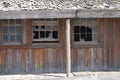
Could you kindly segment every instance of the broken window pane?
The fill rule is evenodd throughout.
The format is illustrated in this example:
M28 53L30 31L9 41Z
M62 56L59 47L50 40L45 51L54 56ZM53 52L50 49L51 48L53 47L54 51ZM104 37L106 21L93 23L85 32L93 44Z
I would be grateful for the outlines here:
M97 38L98 34L97 36L98 32L97 34L98 30L98 19L94 18L78 18L80 19L75 19L74 25L75 23L74 32L74 40L78 41L76 40L78 40L77 36L79 36L75 34L77 33L81 36L78 37L80 37L80 41L95 41L96 40L97 41L98 36ZM79 28L80 31L78 31L78 27L75 26L77 25L81 25ZM94 34L96 35L93 35Z
M85 39L86 35L85 37L85 33L82 33L81 35L81 39Z
M33 30L38 30L39 28L39 26L33 26Z
M43 24L41 27L40 25L40 30L45 30L45 26Z
M50 31L46 31L46 37L48 38L52 38L52 33Z
M39 32L37 31L33 31L33 39L39 39Z
M38 36L39 36L38 41L40 40L40 43L42 39L44 43L44 39L45 41L49 41L49 40L54 41L55 38L58 38L58 26L57 25L58 25L58 23L56 23L57 22L57 19L51 19L51 18L47 18L47 19L39 19L39 21L35 21L38 22L38 24L34 24L33 28L36 25L37 26L38 25L39 26L39 29L37 30L39 33L38 33L39 35ZM33 31L36 31L33 29ZM33 42L34 42L34 39L33 39ZM51 38L50 40L49 38ZM33 20L34 21L34 20ZM53 40L52 40L53 39Z
M79 26L75 26L74 29L74 33L79 33Z
M40 38L45 38L45 31L40 31Z
M81 26L80 29L80 31L83 35L85 33L86 29L86 27L85 26Z
M78 34L74 34L74 40L76 41L80 41L80 35Z
M88 32L86 39L85 37L85 41L92 41L92 34L89 34Z
M58 37L58 31L53 31L53 38L57 39Z
M92 34L92 28L87 26L87 33Z

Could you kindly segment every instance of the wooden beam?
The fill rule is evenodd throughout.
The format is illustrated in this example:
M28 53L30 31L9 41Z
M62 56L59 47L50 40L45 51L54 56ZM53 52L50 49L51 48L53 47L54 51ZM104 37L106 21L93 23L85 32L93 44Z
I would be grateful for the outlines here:
M71 55L70 42L70 19L67 19L66 22L66 48L67 62L67 67L66 65L67 71L67 75L66 73L67 77L70 77L71 69Z
M116 18L120 17L120 10L78 10L76 13L76 10L38 10L36 11L0 11L0 19L23 19L38 18L77 18L75 17L80 18L92 18L90 17L97 18L111 18L115 17L113 18L118 17Z

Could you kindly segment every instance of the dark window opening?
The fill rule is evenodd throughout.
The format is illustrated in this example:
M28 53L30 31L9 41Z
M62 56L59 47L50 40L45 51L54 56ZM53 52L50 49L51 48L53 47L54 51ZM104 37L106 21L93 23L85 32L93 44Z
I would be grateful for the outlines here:
M75 36L74 34L74 40L77 41L92 41L92 28L91 28L87 26L88 27L84 26L75 26L74 28L74 32ZM80 33L79 31L80 29Z
M79 33L79 26L75 26L74 29L74 33Z
M80 26L80 33L84 34L86 30L86 27L84 26Z
M52 38L52 33L50 31L46 31L46 37L48 38Z
M41 29L45 29L45 26L42 25L40 28Z
M58 37L58 32L57 31L53 31L53 38L57 39Z
M40 31L40 38L45 38L45 31Z
M35 29L39 29L39 26L35 26Z
M87 38L85 38L85 41L92 41L92 34L87 34Z
M85 39L86 38L86 34L84 33L82 34L81 35L81 39Z
M33 30L32 28L33 32L33 43L38 43L41 42L39 43L43 42L47 42L45 43L50 42L57 42L58 40L58 20L56 19L46 18L48 19L41 19L33 20Z
M93 34L92 33L92 28L87 27L87 33Z
M39 39L39 32L37 31L33 31L33 36L34 34L33 38L35 39Z
M80 35L79 34L75 34L74 37L75 42L76 41L80 41Z
M84 18L80 19L75 19L74 33L74 41L77 42L84 42L93 41L97 41L97 37L98 29L97 25L98 25L97 19L91 18Z

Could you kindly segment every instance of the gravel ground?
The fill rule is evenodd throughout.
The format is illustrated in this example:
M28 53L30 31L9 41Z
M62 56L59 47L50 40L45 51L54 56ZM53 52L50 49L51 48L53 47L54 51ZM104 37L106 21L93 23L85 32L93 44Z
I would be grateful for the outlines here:
M54 73L48 74L44 74L36 75L32 74L20 75L21 74L17 75L0 75L0 80L120 80L120 72L74 72L70 75L72 76L68 78L67 79L66 74L62 74L58 73L57 74L55 73L53 74Z

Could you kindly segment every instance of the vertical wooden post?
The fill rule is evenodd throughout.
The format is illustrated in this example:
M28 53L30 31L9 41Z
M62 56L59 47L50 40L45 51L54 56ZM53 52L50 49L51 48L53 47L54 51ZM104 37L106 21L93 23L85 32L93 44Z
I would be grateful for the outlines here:
M67 77L70 77L71 69L71 54L70 41L70 19L67 19L66 22L66 50L67 64L66 66L67 70L67 75L66 73Z

